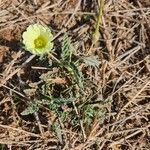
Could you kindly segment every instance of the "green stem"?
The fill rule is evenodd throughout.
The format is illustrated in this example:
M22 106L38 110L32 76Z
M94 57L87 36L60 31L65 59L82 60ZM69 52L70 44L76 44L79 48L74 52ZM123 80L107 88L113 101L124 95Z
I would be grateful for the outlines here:
M95 32L94 30L92 41L92 45L94 46L97 42L99 38L100 34L99 33L99 28L101 21L102 16L103 6L104 5L103 0L100 0L98 1L99 5L99 10L97 18Z

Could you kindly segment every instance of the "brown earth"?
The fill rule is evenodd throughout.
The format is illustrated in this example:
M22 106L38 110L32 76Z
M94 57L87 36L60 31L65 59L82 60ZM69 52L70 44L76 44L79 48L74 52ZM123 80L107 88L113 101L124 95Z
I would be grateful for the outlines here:
M102 20L99 28L100 37L96 44L92 47L92 35L95 29L98 11L98 4L96 0L63 0L32 0L1 0L0 3L0 149L5 150L9 149L16 150L46 150L50 149L77 150L148 150L150 149L150 0L134 0L104 1ZM28 25L38 23L50 27L55 38L54 41L54 57L60 59L61 42L64 33L67 32L75 50L74 54L77 58L80 56L87 56L90 48L91 52L89 56L96 56L99 64L98 67L87 67L82 63L79 68L85 78L82 93L77 85L71 85L71 77L61 68L57 66L53 68L49 67L49 62L54 61L47 58L42 60L37 56L30 59L32 55L26 51L22 43L22 34ZM52 84L52 88L47 93L55 98L60 98L61 92L65 93L63 96L68 98L66 90L70 88L70 92L82 95L70 104L63 103L59 107L59 113L56 113L54 108L50 108L45 104L41 104L39 110L35 113L22 116L21 112L27 108L33 101L41 102L41 84L37 84L41 79L42 74L47 79L50 75ZM68 115L66 120L62 121L64 111ZM85 115L94 115L90 119ZM98 118L99 112L101 113L101 119Z

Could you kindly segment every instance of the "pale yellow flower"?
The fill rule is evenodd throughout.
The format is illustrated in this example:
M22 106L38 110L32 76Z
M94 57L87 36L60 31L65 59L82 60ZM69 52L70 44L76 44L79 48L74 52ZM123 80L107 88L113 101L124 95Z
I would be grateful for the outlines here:
M35 25L30 25L23 34L22 36L23 38L23 43L25 46L26 50L27 50L33 54L40 55L42 55L48 53L52 50L53 46L53 41L52 43L53 37L53 36L50 29L47 27L43 27L42 25L38 24L33 24Z

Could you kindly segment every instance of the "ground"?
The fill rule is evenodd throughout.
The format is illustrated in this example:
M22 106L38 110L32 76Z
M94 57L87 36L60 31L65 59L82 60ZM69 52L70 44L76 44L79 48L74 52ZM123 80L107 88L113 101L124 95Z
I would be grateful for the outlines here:
M1 0L0 3L0 150L51 150L134 150L150 150L150 0L77 0ZM37 23L38 23L51 29L54 38L53 40L54 44L53 51L43 57L36 56L27 51L22 41L22 34L28 26ZM98 24L98 17L100 19Z

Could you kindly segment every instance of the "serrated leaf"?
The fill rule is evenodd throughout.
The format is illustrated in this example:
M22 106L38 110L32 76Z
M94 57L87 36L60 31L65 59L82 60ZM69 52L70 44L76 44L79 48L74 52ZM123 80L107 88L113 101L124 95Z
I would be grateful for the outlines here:
M74 102L75 98L71 97L72 98L52 98L53 102L54 102L59 105L63 104L67 104L72 103L73 100Z
M38 111L39 109L38 105L36 104L31 103L22 113L21 111L21 115L27 115L32 114Z
M75 65L72 63L70 63L70 65L65 66L66 68L69 72L74 78L74 79L78 85L82 88L83 88L83 83L82 78L83 80L82 72L80 71L79 70L76 65Z
M70 45L70 40L67 34L68 33L64 34L62 44L62 48L60 49L62 49L61 53L61 57L63 61L69 61L70 63L71 59L72 52L71 49L71 45L70 47L71 43Z
M86 66L98 67L100 65L100 61L98 60L97 60L96 56L91 56L87 57L83 57L83 60Z
M59 124L58 123L54 123L53 127L52 125L54 131L55 131L56 134L60 142L60 143L64 143L63 142L62 132Z

